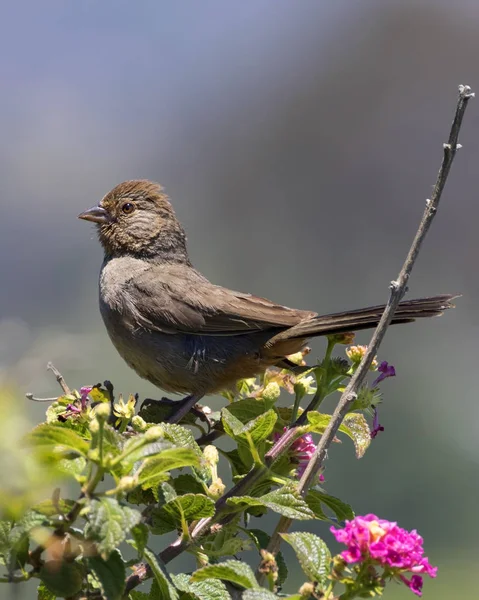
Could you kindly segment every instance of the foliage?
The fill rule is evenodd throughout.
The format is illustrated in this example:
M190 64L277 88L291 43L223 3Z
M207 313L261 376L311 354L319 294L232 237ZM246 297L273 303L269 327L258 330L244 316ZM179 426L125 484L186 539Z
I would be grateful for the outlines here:
M1 490L0 559L3 570L0 581L19 583L33 578L38 581L38 599L79 598L115 600L224 600L241 595L244 600L268 600L278 597L289 572L279 551L270 551L271 537L259 528L254 518L272 512L289 521L318 521L317 532L324 531L325 523L355 522L350 505L326 492L323 472L316 475L312 486L301 494L297 484L314 454L316 444L332 417L319 411L325 397L341 391L359 364L361 347L348 348L347 359L331 357L334 345L345 341L339 336L329 341L325 359L312 369L304 366L304 353L289 358L299 365L298 374L271 368L261 379L240 380L235 391L224 394L229 403L218 413L199 408L175 425L166 421L172 405L150 401L138 410L136 396L115 400L110 382L63 394L47 408L46 420L23 437L24 487ZM293 548L306 582L290 599L337 598L339 584L343 599L382 593L388 576L395 578L399 570L374 577L339 556L333 558L326 544L316 533L283 533L282 539ZM371 433L365 415L377 415L376 406L380 400L377 383L364 388L338 431L352 440L357 458L362 457L371 443ZM196 558L196 569L189 573L170 573L167 563L183 550ZM151 549L154 538L173 532L178 533L178 540L156 555ZM220 455L229 463L233 487L228 488L217 472ZM258 553L258 567L246 563L240 554L254 548ZM69 481L74 496L63 498L55 482ZM291 407L277 406L281 390L295 397ZM229 439L229 451L210 442L223 436ZM143 581L152 581L149 592L136 590ZM296 420L303 412L301 405L310 407L298 426ZM55 488L45 498L45 487ZM375 422L374 436L381 430Z

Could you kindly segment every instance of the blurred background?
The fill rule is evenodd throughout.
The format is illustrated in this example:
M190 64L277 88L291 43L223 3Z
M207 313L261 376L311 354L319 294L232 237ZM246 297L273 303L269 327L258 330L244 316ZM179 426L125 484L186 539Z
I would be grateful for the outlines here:
M332 312L386 301L389 281L397 275L437 173L453 113L459 82L479 91L479 4L474 0L372 0L335 2L268 0L233 3L205 0L200 3L101 1L28 0L2 3L0 46L1 205L0 242L0 383L16 390L16 403L33 424L43 419L45 406L27 402L24 392L47 396L59 394L55 380L44 368L52 360L73 388L110 378L118 390L156 397L161 394L126 367L108 340L97 308L97 281L102 255L93 227L77 220L75 215L94 204L113 186L128 178L149 178L163 182L186 229L193 263L213 281L297 307ZM479 489L479 406L475 381L479 327L478 218L479 105L472 102L459 140L464 144L451 173L441 207L410 282L410 297L455 291L464 295L444 318L391 329L378 357L395 365L398 377L384 382L381 421L385 428L362 461L357 461L349 441L331 448L325 474L327 491L351 503L358 514L373 512L422 533L431 563L440 566L437 580L425 583L425 598L474 597L479 528L477 513ZM384 596L390 600L411 597L408 589L392 585ZM304 578L294 571L284 591L295 591ZM310 528L332 543L327 524L315 523ZM323 342L314 342L312 358L322 356ZM171 568L178 573L183 566L179 560ZM222 406L222 399L212 399L211 406ZM367 344L367 333L357 339Z

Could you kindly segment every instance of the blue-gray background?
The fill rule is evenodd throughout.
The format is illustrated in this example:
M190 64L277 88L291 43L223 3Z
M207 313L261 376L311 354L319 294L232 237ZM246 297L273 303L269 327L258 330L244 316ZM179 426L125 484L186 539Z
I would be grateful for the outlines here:
M475 0L450 2L435 0L291 1L285 0L166 2L32 0L2 3L0 33L1 218L0 231L0 382L17 387L18 404L37 422L45 408L24 401L24 390L52 396L58 391L44 364L52 359L74 388L110 377L120 391L159 395L124 365L107 339L97 308L97 276L102 256L93 229L75 218L117 183L128 178L151 178L163 182L187 231L194 264L217 283L267 296L288 305L329 312L385 301L389 281L396 276L437 173L460 82L479 88L479 6ZM385 383L381 419L386 429L362 461L355 460L349 442L331 448L326 473L328 491L352 503L357 513L374 512L422 533L431 562L440 566L438 580L426 586L426 598L475 597L473 575L479 543L478 506L479 408L476 388L478 328L477 225L479 214L477 192L479 106L472 102L461 137L464 148L457 158L439 214L422 252L410 284L412 296L461 291L457 309L444 318L390 330L379 356L396 365L398 377ZM411 592L393 585L386 598L407 598ZM286 589L294 592L303 577L295 571ZM325 525L312 527L331 541ZM324 346L316 341L313 352L319 356Z

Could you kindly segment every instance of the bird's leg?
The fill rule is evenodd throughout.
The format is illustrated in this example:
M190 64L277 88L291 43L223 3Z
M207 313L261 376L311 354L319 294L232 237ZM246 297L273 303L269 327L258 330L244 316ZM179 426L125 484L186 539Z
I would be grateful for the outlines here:
M163 398L160 400L156 400L148 398L144 400L140 409L140 415L143 410L148 411L150 405L155 414L155 422L160 422L177 423L191 411L195 417L205 420L209 423L206 416L201 410L197 410L192 407L204 396L200 395L189 395L181 400L171 400L167 398Z
M180 422L183 417L187 415L190 411L197 403L203 396L199 395L192 394L187 396L182 400L173 402L175 406L173 412L166 421L169 423L176 423Z

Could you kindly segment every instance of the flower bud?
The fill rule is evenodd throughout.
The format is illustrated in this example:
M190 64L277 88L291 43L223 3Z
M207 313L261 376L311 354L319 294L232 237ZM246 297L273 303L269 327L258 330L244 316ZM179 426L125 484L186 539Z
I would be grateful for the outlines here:
M315 393L317 391L315 378L310 375L306 376L297 379L294 385L294 393L302 399L306 395Z
M270 382L266 386L261 393L261 397L268 402L274 402L279 398L280 394L280 385L276 382Z
M94 413L98 421L107 421L111 413L111 409L109 404L107 403L102 403L98 405L94 408Z
M308 598L314 594L315 588L314 584L310 582L307 582L302 585L298 591L298 593L302 596L300 597Z
M212 445L209 445L204 448L203 452L204 458L210 468L215 467L218 463L219 459L219 455L218 451L216 447Z
M147 425L145 421L141 416L137 415L135 415L132 419L131 424L133 428L135 431L140 433L145 431L147 427Z

